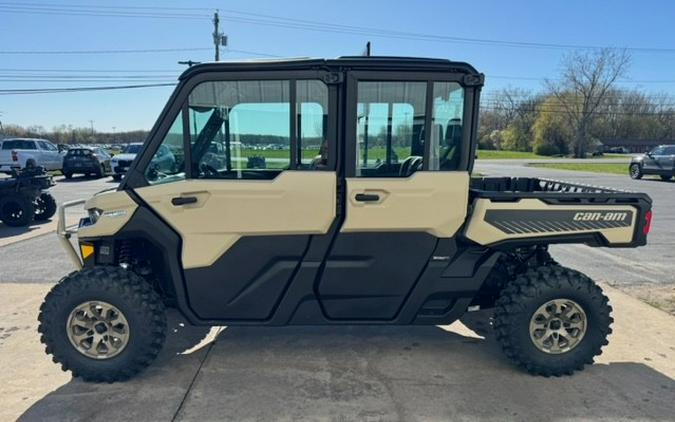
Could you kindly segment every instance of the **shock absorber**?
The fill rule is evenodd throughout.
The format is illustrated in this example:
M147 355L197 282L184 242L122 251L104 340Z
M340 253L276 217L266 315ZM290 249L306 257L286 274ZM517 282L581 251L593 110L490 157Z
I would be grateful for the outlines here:
M122 268L127 269L131 266L132 260L132 248L133 250L132 244L130 240L124 240L120 242L118 253L118 263Z

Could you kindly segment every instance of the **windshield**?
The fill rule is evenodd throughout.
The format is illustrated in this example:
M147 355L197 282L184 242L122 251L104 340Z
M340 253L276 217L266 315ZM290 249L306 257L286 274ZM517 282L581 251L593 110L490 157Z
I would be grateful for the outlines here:
M134 144L126 146L122 152L126 154L137 154L141 152L143 145L141 144Z

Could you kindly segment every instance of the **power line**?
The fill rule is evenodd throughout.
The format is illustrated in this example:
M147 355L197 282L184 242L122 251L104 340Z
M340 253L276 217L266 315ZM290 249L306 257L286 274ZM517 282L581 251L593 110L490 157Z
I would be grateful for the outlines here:
M388 30L377 28L289 18L284 17L232 10L220 9L233 15L227 16L222 16L221 19L242 23L311 31L341 33L356 35L366 35L375 37L456 43L462 43L524 48L551 49L600 49L608 46L556 43L546 43L444 36L444 35ZM98 6L72 5L59 5L44 3L24 3L0 2L0 10L13 13L85 14L103 16L184 19L206 19L209 15L190 13L165 13L157 12L155 7L135 6ZM659 53L675 53L675 48L639 47L622 47L629 51ZM207 8L162 8L169 10L207 10ZM129 12L130 9L138 10L138 12ZM150 10L145 12L139 10Z
M105 73L112 72L135 73L141 73L146 72L159 73L182 72L184 69L164 69L160 70L156 69L155 70L143 69L72 69L54 69L32 68L0 68L0 72L64 72L87 73Z
M52 88L21 89L0 89L0 95L12 95L35 94L57 93L78 92L98 91L107 90L115 90L132 89L158 87L175 86L177 83L158 83L156 84L147 84L131 85L113 86L91 87Z
M108 50L44 50L38 51L34 50L12 51L0 51L0 55L85 55L108 54L146 53L159 53L174 52L197 51L201 51L210 50L210 48L168 48L164 49L130 49Z

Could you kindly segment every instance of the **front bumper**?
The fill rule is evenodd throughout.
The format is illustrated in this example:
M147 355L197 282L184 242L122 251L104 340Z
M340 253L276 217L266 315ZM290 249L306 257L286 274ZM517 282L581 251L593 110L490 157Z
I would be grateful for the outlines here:
M82 205L86 202L83 198L79 200L69 201L60 205L59 210L59 215L56 232L59 239L67 254L78 270L83 269L83 260L80 256L70 240L72 236L77 234L79 226L79 222L75 225L68 226L66 223L66 209Z

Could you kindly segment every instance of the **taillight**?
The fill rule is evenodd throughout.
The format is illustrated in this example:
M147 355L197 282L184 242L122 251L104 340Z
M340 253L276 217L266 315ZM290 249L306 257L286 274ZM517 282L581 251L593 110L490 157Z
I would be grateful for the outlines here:
M643 228L643 234L646 236L650 232L651 228L652 219L653 215L651 210L650 210L646 212L645 216L645 220Z
M11 157L14 162L18 161L18 155L16 151L12 150L11 153Z

